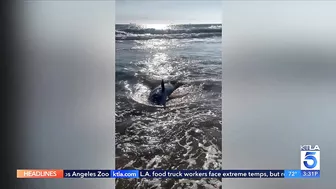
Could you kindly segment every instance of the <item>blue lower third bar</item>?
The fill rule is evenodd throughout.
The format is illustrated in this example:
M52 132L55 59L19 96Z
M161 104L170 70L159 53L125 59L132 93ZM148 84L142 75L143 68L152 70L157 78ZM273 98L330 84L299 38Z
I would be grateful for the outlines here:
M111 178L121 178L125 179L129 178L130 179L139 178L139 170L111 170L110 174Z
M285 170L284 173L284 178L320 178L320 170Z
M320 178L320 170L301 170L301 178Z
M301 175L301 170L285 170L284 173L284 178L302 178Z

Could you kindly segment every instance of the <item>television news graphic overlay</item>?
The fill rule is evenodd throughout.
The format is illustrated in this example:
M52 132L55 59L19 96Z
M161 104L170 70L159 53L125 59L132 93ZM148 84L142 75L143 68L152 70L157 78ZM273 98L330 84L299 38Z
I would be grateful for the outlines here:
M284 178L302 178L301 175L301 170L285 170L284 173Z
M319 178L320 176L320 147L317 145L301 145L300 148L301 153L300 157L301 171L301 177L304 178Z
M17 178L63 178L64 174L63 170L58 170L54 169L50 170L46 170L38 169L39 170L31 169L20 169L18 170L17 171Z
M110 171L111 170L64 170L64 178L111 178Z
M111 178L115 178L122 179L122 178L126 179L139 178L139 170L110 170Z
M77 178L81 179L100 178L111 178L126 179L149 178L172 178L176 179L189 178L284 178L284 170L37 170L27 169L25 170L17 170L17 178Z
M268 179L281 178L315 178L319 177L319 172L314 172L318 170L309 170L55 170L57 169L47 170L22 169L17 171L17 178L40 179L53 178L60 178L87 179L98 178L103 179L107 178L118 179L127 179L150 178L166 178L181 179L204 178L264 178Z
M141 170L139 171L140 175L139 174L140 178L172 178L176 179L189 178L284 178L284 170Z

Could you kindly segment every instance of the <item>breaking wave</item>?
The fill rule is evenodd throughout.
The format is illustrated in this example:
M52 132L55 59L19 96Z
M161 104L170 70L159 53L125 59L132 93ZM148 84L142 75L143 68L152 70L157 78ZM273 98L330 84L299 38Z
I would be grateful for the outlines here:
M198 38L202 38L221 37L222 29L221 25L218 24L214 25L207 24L205 25L172 25L164 29L150 28L146 28L142 26L138 25L116 25L116 31L115 35L117 40L138 40L161 39L179 39Z

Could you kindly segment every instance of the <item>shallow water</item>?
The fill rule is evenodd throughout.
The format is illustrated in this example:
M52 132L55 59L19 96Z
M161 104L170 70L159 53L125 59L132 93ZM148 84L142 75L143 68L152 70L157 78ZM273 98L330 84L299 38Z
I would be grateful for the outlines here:
M126 26L117 26L116 55L116 169L221 169L221 76L222 72L221 51L221 37L215 36L222 30L215 30L215 34L194 38L199 34L194 32L203 32L214 33L213 25L188 25L175 27L173 32L158 32L154 30L144 30L150 34L137 34L131 29L133 39L118 38L118 32ZM201 180L143 179L141 180L117 180L117 188L175 188L181 186L189 188L217 188L221 185L220 180L199 179ZM152 105L147 101L150 90L159 85L162 79L166 81L177 80L187 83L173 93L178 94L189 94L167 102L167 110L159 106ZM177 32L179 36L187 36L184 38L174 38ZM137 40L133 40L134 35L138 35ZM145 38L138 37L144 35L148 36ZM155 34L156 37L147 37Z

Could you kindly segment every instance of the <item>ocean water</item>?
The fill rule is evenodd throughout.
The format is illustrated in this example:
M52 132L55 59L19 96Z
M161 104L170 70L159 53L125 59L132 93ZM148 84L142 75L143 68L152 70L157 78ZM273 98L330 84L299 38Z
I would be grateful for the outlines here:
M221 78L222 74L221 45L221 25L213 24L191 25L140 25L131 24L127 25L116 25L116 169L221 169L222 153L221 140ZM170 179L126 179L116 181L116 188L220 188L222 181L215 179L200 179L194 180L182 179L178 180ZM173 93L186 95L172 100L167 103L167 109L152 105L147 100L150 90L159 85L162 79L166 81L181 81L185 84Z

